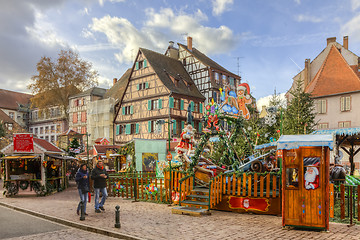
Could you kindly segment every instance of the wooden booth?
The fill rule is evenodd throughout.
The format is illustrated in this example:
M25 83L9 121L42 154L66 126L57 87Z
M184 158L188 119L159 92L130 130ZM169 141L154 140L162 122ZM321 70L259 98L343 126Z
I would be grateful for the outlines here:
M329 179L330 151L333 147L333 135L282 135L278 141L278 150L282 151L283 164L282 181L282 226L289 226L322 229L329 230Z
M29 188L39 195L46 195L51 190L58 190L66 187L66 162L68 158L63 156L64 152L51 143L43 139L33 138L32 134L14 134L14 139L12 143L0 151L6 156L2 158L2 165L4 168L4 186L7 196L18 194L19 190L25 190Z

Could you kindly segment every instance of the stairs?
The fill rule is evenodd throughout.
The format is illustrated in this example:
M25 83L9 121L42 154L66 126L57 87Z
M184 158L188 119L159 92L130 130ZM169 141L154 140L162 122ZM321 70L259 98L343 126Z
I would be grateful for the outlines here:
M178 214L184 214L193 216L210 215L209 204L209 188L203 187L195 187L191 192L191 194L186 196L186 199L181 201L181 205L173 208L171 213Z

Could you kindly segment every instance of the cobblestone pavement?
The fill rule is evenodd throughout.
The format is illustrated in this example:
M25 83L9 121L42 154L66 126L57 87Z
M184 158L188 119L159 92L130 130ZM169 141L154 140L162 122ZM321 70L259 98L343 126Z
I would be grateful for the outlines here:
M283 230L281 226L281 217L273 216L249 214L241 214L229 212L213 211L211 215L200 217L194 217L183 215L171 214L171 208L164 204L159 204L144 202L134 202L125 199L109 197L105 204L106 211L101 213L95 213L93 199L88 204L88 215L85 221L80 221L84 224L145 239L263 239L342 239L340 240L360 239L360 226L347 227L347 225L335 223L330 223L330 232L323 232L299 230ZM1 193L0 202L9 204L75 222L79 222L79 217L76 213L76 207L79 201L77 191L73 186L64 191L45 197L38 197L29 195L10 198L4 198ZM121 229L114 228L115 210L116 205L120 205L121 217Z
M108 237L101 235L73 228L62 230L57 231L42 233L31 235L19 237L9 238L3 240L47 240L51 239L58 240L70 240L79 239L96 240L107 239L111 240L111 239L115 240L115 238Z

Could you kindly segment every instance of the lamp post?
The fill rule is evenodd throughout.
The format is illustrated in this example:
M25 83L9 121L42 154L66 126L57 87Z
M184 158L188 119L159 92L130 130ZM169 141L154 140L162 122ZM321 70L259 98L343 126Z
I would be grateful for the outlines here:
M87 142L86 145L87 145L86 149L87 155L87 160L89 166L89 150L88 141L88 137L92 135L87 132L86 133L86 138ZM92 163L91 166L92 168Z

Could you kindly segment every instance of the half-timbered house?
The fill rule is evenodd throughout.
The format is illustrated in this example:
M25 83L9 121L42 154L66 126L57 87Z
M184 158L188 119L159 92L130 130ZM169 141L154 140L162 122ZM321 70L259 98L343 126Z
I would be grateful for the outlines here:
M219 103L220 101L220 88L224 89L224 86L229 86L231 90L236 90L236 86L240 83L241 77L229 71L214 61L197 49L192 46L192 38L188 36L187 41L187 45L182 44L178 42L178 48L174 48L174 42L171 41L165 55L179 60L181 62L188 73L201 93L206 98L205 105L212 99Z
M128 142L135 138L148 139L168 139L169 129L172 136L178 136L183 128L187 120L186 116L189 105L194 119L193 126L198 132L202 130L200 122L202 117L203 109L204 97L197 88L190 76L180 61L156 52L142 48L140 48L136 57L125 93L121 101L115 107L116 114L114 120L115 140L115 144L119 144ZM156 124L158 120L166 120L160 124ZM168 127L168 121L171 121L170 130Z

